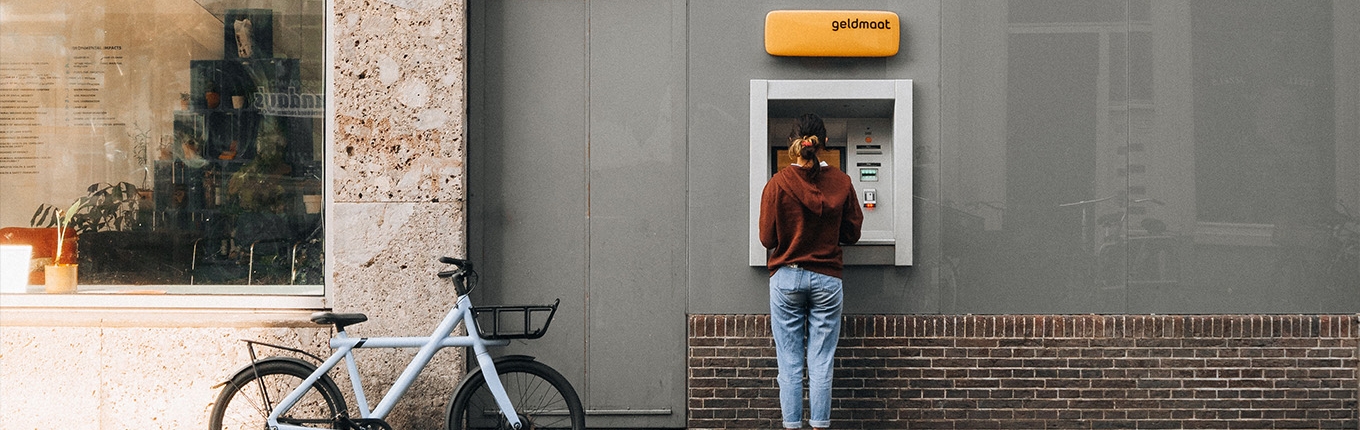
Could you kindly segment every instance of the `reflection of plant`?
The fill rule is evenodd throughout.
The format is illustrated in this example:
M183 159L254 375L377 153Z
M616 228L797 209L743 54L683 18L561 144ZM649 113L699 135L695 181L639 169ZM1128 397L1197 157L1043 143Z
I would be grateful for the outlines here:
M251 90L256 90L266 93L273 91L272 84L271 73L264 68L268 66L267 62L261 62L243 61L242 64L248 75L248 79L244 82L252 86Z
M147 180L150 172L149 165L149 155L150 133L150 129L143 129L135 121L130 128L135 131L127 133L132 142L132 150L133 156L138 164L139 170L143 170L143 176L142 185L146 185Z
M303 252L299 253L297 261L294 263L298 268L294 275L293 283L300 285L315 285L324 283L323 269L324 265L324 254L322 251L322 239L319 237L313 237L303 242Z
M205 98L206 106L210 109L215 109L219 106L220 98L219 90L215 81L208 81L206 87Z
M63 211L58 207L46 204L40 205L30 221L33 227L49 227L60 226L59 235L67 227L74 229L77 234L102 231L114 231L129 230L137 226L137 217L140 201L137 187L127 181L116 184L108 184L98 183L90 185L87 191L89 195L80 198L68 209Z
M1336 281L1347 282L1360 281L1360 218L1350 212L1349 208L1342 202L1338 201L1333 214L1327 222L1331 230L1332 242L1330 246L1333 250L1331 255L1325 263L1325 269Z
M291 167L283 159L283 140L274 122L266 122L257 140L257 156L232 175L228 182L227 192L229 196L235 197L242 210L253 212L264 211L278 213L286 212L285 190L280 179L291 172Z
M253 72L254 66L250 65L249 62L242 62L242 66L247 70L247 75L243 76L237 76L233 81L232 96L242 96L248 98L256 89L256 85L254 76L257 74Z

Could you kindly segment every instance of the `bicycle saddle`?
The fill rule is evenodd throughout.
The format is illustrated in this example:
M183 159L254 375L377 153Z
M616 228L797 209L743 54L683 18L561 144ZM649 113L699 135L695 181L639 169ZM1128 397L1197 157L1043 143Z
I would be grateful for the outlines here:
M311 315L310 320L315 323L325 325L334 324L338 331L343 331L346 326L363 322L368 320L367 315L360 313L343 313L321 312L316 312Z

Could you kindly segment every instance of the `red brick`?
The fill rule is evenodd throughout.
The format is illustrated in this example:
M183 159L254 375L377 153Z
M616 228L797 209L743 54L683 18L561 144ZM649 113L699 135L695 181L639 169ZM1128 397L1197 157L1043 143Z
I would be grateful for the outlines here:
M1259 427L1356 428L1357 344L1356 316L1027 316L907 316L847 315L845 337L838 352L835 421L840 428L1063 428L1067 426L1101 428L1246 428ZM776 428L779 418L773 354L768 331L768 315L697 316L690 318L690 428Z

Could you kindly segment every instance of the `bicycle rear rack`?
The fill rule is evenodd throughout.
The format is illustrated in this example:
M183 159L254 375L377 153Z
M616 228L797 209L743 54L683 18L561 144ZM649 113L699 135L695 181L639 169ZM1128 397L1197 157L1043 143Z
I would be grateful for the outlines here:
M301 349L284 346L246 339L242 339L241 341L247 344L252 366L253 367L258 359L255 346L263 346L301 354L306 356L316 361L317 365L322 363L326 360L324 359Z
M478 333L484 339L536 339L542 337L546 332L560 303L560 297L551 305L508 305L473 307L472 311L477 322ZM542 327L536 327L541 321ZM545 312L547 317L541 317Z

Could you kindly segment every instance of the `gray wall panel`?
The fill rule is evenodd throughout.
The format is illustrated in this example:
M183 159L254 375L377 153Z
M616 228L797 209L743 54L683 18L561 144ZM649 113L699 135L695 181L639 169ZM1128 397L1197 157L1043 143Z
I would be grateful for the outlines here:
M589 425L609 427L683 427L685 415L683 359L685 340L687 242L686 232L685 7L678 2L472 2L473 55L486 60L473 67L470 119L471 160L472 238L488 282L476 299L485 303L513 303L563 297L563 306L547 338L508 346L504 352L536 355L568 375L591 413Z
M668 416L620 416L592 418L593 425L684 427L686 370L673 362L685 354L685 332L687 245L686 239L685 30L684 2L595 1L590 4L590 59L589 262L588 383L591 409L611 411L672 411Z
M470 199L470 253L482 275L482 286L471 294L479 305L549 303L559 297L563 301L547 337L513 344L496 353L536 355L568 377L576 387L584 387L586 374L585 345L587 260L586 105L586 9L580 2L472 2L471 52L475 60L471 72L469 145Z

